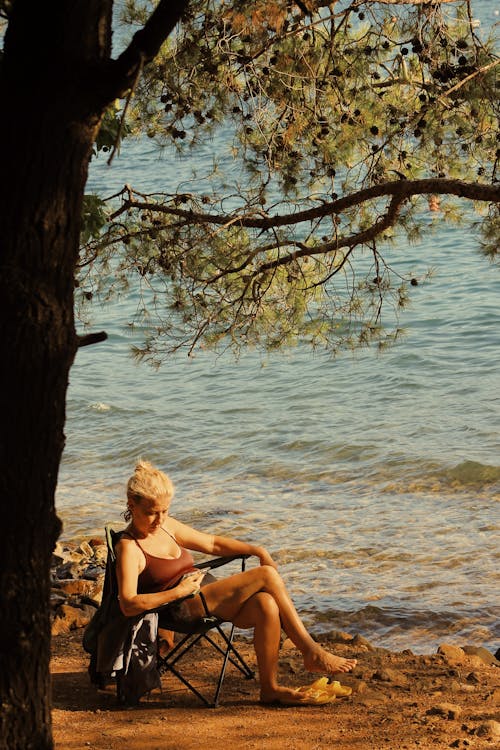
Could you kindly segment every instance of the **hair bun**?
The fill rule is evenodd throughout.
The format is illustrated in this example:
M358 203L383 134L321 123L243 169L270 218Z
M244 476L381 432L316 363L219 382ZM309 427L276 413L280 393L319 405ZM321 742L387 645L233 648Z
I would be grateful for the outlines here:
M153 464L152 466L151 462L145 460L139 459L138 463L137 463L135 468L134 473L139 473L144 471L149 473L150 472L155 470Z
M173 498L175 489L170 477L162 471L156 468L153 464L146 460L140 459L135 468L134 473L127 483L127 498L136 502L141 498L152 500L166 496L170 500Z

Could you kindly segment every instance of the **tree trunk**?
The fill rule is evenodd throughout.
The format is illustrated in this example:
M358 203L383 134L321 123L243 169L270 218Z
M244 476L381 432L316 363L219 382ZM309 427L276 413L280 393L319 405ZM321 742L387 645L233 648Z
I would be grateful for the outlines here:
M82 199L91 150L100 116L99 106L93 106L84 75L87 66L95 66L109 50L109 2L102 1L28 3L17 0L6 36L5 52L0 73L0 165L0 319L3 354L3 379L0 400L3 428L0 440L0 661L0 748L4 750L51 749L49 657L50 653L50 561L61 526L55 512L54 498L59 464L64 444L65 401L69 370L77 348L73 314L74 275L78 254Z
M160 0L144 28L138 31L117 61L111 60L111 29L113 0L16 0L12 2L0 65L0 331L4 351L0 408L3 420L0 444L0 750L47 750L53 747L50 716L50 561L61 526L55 511L54 497L64 440L65 402L69 370L78 346L73 314L74 271L78 258L82 203L91 151L104 109L112 100L126 92L145 62L153 58L184 12L189 0Z

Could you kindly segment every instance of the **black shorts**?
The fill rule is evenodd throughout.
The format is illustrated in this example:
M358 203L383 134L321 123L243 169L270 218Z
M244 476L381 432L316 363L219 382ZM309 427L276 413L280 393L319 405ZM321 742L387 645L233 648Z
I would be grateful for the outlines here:
M207 606L205 598L201 590L199 594L206 614L202 616L195 616L191 613L190 602L193 597L189 597L172 602L159 609L159 627L165 629L181 633L202 633L224 621L210 613ZM217 580L212 574L208 573L204 577L200 588L210 583Z

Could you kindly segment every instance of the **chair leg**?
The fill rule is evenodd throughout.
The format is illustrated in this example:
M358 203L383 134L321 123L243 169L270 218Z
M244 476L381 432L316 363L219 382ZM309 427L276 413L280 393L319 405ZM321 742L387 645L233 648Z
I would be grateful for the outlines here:
M216 625L217 630L227 647L223 648L207 633L192 635L185 635L174 648L166 656L159 660L158 664L161 674L170 671L208 707L217 707L228 661L236 667L248 680L255 676L233 644L235 626L233 624L228 635L223 631L222 626ZM209 700L183 676L175 666L180 659L203 637L223 656L223 660L214 695L213 700Z
M215 708L217 703L211 702L193 685L186 679L183 676L174 666L169 666L169 671L171 671L190 691L194 693L203 704L210 708Z
M233 644L233 636L235 627L236 626L232 625L229 637L223 631L218 625L217 629L226 644L227 648L225 650L220 647L218 643L211 638L209 634L205 634L205 639L209 641L213 647L223 655L227 654L227 658L231 664L240 670L247 679L251 679L255 676L255 672L249 668L244 659Z
M227 664L229 658L230 650L232 643L234 631L234 626L232 624L229 637L226 637L221 628L219 626L217 629L223 636L227 644L221 669L214 697L213 705L216 707L218 706L218 701L220 692L224 678ZM209 642L212 639L208 638Z
M203 634L186 634L175 646L167 655L159 660L160 671L162 667L169 669L173 665L193 646L200 640L203 638Z

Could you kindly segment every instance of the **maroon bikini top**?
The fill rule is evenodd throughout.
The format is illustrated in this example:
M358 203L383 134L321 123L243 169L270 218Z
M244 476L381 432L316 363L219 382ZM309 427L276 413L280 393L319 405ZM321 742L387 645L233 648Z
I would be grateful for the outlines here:
M194 560L191 554L185 549L177 545L180 550L180 555L176 558L163 558L152 555L145 551L139 542L134 536L130 534L144 555L146 560L146 566L143 571L139 574L138 581L138 593L153 593L166 590L173 587L184 574L194 569ZM174 537L162 527L163 531L176 541Z

